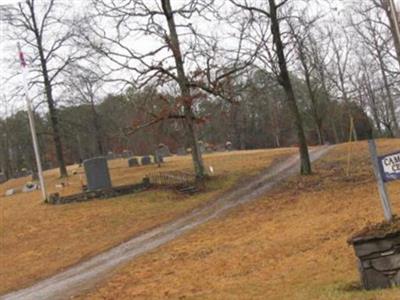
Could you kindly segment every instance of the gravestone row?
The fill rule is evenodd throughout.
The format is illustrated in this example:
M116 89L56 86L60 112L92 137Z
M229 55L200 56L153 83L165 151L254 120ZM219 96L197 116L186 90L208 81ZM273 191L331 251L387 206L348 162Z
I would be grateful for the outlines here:
M149 165L155 163L163 163L164 161L163 157L159 155L156 154L155 156L151 156L147 155L139 158L140 157L132 157L128 159L128 165L129 167L133 167L143 165Z

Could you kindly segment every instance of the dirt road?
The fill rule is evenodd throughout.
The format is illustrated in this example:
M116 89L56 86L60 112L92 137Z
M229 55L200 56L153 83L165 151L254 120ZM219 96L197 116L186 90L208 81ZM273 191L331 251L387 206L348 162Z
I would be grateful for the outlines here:
M1 300L35 300L40 299L42 300L67 299L84 291L91 288L119 266L131 260L136 256L143 254L151 250L176 238L195 227L221 215L231 208L255 199L267 191L275 184L286 177L296 173L299 169L299 160L298 156L293 156L276 165L263 174L237 189L230 192L206 206L193 211L193 212L167 224L140 235L120 245L66 270L47 279L38 282L32 286L0 297ZM330 147L321 147L311 150L310 155L312 161L316 160L329 151Z

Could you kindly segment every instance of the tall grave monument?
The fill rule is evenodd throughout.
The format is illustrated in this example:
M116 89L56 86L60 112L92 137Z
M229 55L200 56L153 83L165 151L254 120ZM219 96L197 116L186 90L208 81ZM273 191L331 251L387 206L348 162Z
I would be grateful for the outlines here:
M83 162L85 172L87 180L87 187L89 191L111 188L112 186L106 157L96 157L94 158L88 159Z

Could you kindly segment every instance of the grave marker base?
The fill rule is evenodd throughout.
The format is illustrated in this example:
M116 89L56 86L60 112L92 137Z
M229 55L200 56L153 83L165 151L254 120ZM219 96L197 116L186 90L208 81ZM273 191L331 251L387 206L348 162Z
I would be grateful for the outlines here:
M151 187L151 184L148 178L144 178L142 182L137 184L126 185L92 191L88 191L81 193L76 194L67 196L60 196L58 192L50 195L47 203L52 204L64 204L76 202L81 202L88 201L96 199L107 199L124 195L131 194L143 191Z

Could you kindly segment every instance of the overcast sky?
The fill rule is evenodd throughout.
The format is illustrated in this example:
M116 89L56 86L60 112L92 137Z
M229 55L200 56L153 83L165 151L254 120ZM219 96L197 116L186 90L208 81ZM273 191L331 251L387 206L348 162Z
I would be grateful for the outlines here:
M7 69L10 67L5 63L4 59L6 55L9 57L13 55L17 56L16 45L8 43L5 40L4 24L1 24L0 33L0 69L1 67L0 76L0 83L1 87L0 96L0 115L4 115L5 111L5 106L1 104L4 99L4 95L10 88L10 84L4 84L4 77L7 77ZM340 22L340 18L344 18L344 14L348 11L345 7L351 4L349 3L356 3L364 0L334 0L330 1L326 1L324 9L330 10L335 17L337 22ZM24 107L24 101L20 101L16 103L13 103L12 107L8 107L8 110L14 111ZM0 5L9 4L13 4L15 5L19 2L15 0L0 0ZM78 7L82 5L85 0L76 0L74 1L68 0L65 1L69 3L73 2ZM313 1L308 2L317 8L317 0ZM400 0L395 0L399 9L400 7ZM172 5L176 1L181 1L179 0L172 0ZM20 68L17 64L12 68ZM15 82L12 84L18 84L18 82L16 83ZM41 0L37 0L38 2Z

